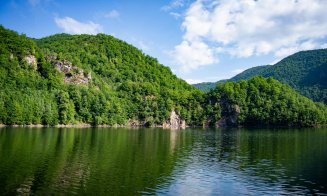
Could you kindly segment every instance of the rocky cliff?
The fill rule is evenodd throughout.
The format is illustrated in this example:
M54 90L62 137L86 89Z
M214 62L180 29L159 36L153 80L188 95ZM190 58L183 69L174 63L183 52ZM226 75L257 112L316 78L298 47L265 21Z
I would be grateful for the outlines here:
M24 57L24 61L32 67L33 67L34 70L37 70L37 60L35 56L33 55L28 55ZM10 57L12 60L13 56L12 53Z
M68 83L81 85L84 84L88 84L92 79L92 78L90 73L86 73L81 69L76 66L75 66L70 62L65 60L63 61L59 61L52 57L52 61L56 69L61 72L65 73L64 83Z
M186 124L185 120L181 119L181 117L173 110L170 115L170 116L169 120L164 123L163 124L163 128L178 129L182 128L183 130L186 126Z

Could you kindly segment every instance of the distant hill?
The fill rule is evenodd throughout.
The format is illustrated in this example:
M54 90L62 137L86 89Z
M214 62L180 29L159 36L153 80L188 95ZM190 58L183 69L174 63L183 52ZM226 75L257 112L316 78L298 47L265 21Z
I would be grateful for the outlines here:
M226 78L225 80L221 80L216 82L203 82L201 83L193 84L194 87L205 92L207 92L212 89L216 87L216 85L220 83L224 83L228 81Z
M258 66L250 68L237 75L230 79L218 80L220 81L214 82L205 82L194 84L192 85L202 91L207 92L212 89L216 87L218 83L219 84L224 83L228 81L234 81L245 80L250 78L256 75L260 75L263 71L271 66L272 65L265 65L261 66Z
M253 76L260 75L267 69L271 67L273 65L261 65L263 66L258 66L250 68L240 73L228 80L225 81L235 81L246 80L252 78Z
M241 73L226 81L235 81L246 80L258 75L265 77L273 77L281 82L289 85L295 89L303 95L312 99L315 101L327 103L327 49L321 49L317 50L304 51L299 52L287 57L282 60L274 65L259 66L248 69ZM206 83L206 87L214 87L216 83ZM202 84L195 84L194 86L202 90Z

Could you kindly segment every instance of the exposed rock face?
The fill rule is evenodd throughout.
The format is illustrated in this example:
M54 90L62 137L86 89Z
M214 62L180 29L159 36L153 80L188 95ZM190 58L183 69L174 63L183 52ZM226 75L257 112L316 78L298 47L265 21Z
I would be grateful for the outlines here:
M63 61L58 61L54 62L55 68L60 71L66 73L68 73L73 70L75 70L78 68L75 66L73 66L71 62L65 60Z
M64 80L66 83L81 84L88 84L88 83L90 79L90 76L89 78L87 73L86 75L83 71L78 71L80 72L72 75L66 75L64 79Z
M163 124L163 128L178 129L182 128L183 130L186 126L186 124L185 120L182 120L178 114L177 115L175 111L172 111L170 117L168 121Z
M222 114L223 114L221 119L217 122L216 127L226 127L237 126L237 121L238 117L240 114L240 107L237 105L231 105L224 103L223 110Z
M59 71L65 73L64 83L81 84L87 84L92 80L91 75L90 73L84 73L84 71L78 68L71 63L71 62L65 60L63 61L55 61L54 64L55 68ZM56 58L51 58L54 59Z
M37 60L35 56L33 55L27 55L29 56L25 56L24 59L26 62L36 70L37 68Z

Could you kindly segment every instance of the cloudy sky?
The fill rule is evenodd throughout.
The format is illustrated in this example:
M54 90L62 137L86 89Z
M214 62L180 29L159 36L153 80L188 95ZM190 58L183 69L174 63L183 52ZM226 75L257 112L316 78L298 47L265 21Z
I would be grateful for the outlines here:
M327 0L91 0L1 0L0 5L0 25L35 38L39 38L62 32L73 34L88 34L107 33L133 44L144 52L158 59L160 63L170 67L175 74L191 83L227 79L248 68L259 65L272 64L286 56L301 50L307 50L327 47Z

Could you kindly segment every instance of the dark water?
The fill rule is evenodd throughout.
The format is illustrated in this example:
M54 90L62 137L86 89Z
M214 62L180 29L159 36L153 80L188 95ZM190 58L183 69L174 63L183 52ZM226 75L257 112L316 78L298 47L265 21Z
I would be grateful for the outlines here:
M25 195L29 194L40 195L74 194L81 195L203 195L261 195L265 194L274 195L286 194L295 195L322 194L327 193L327 129L319 129L247 130L243 129L229 130L213 130L191 129L179 131L156 129L56 129L51 128L41 129L6 128L0 130L0 195Z

